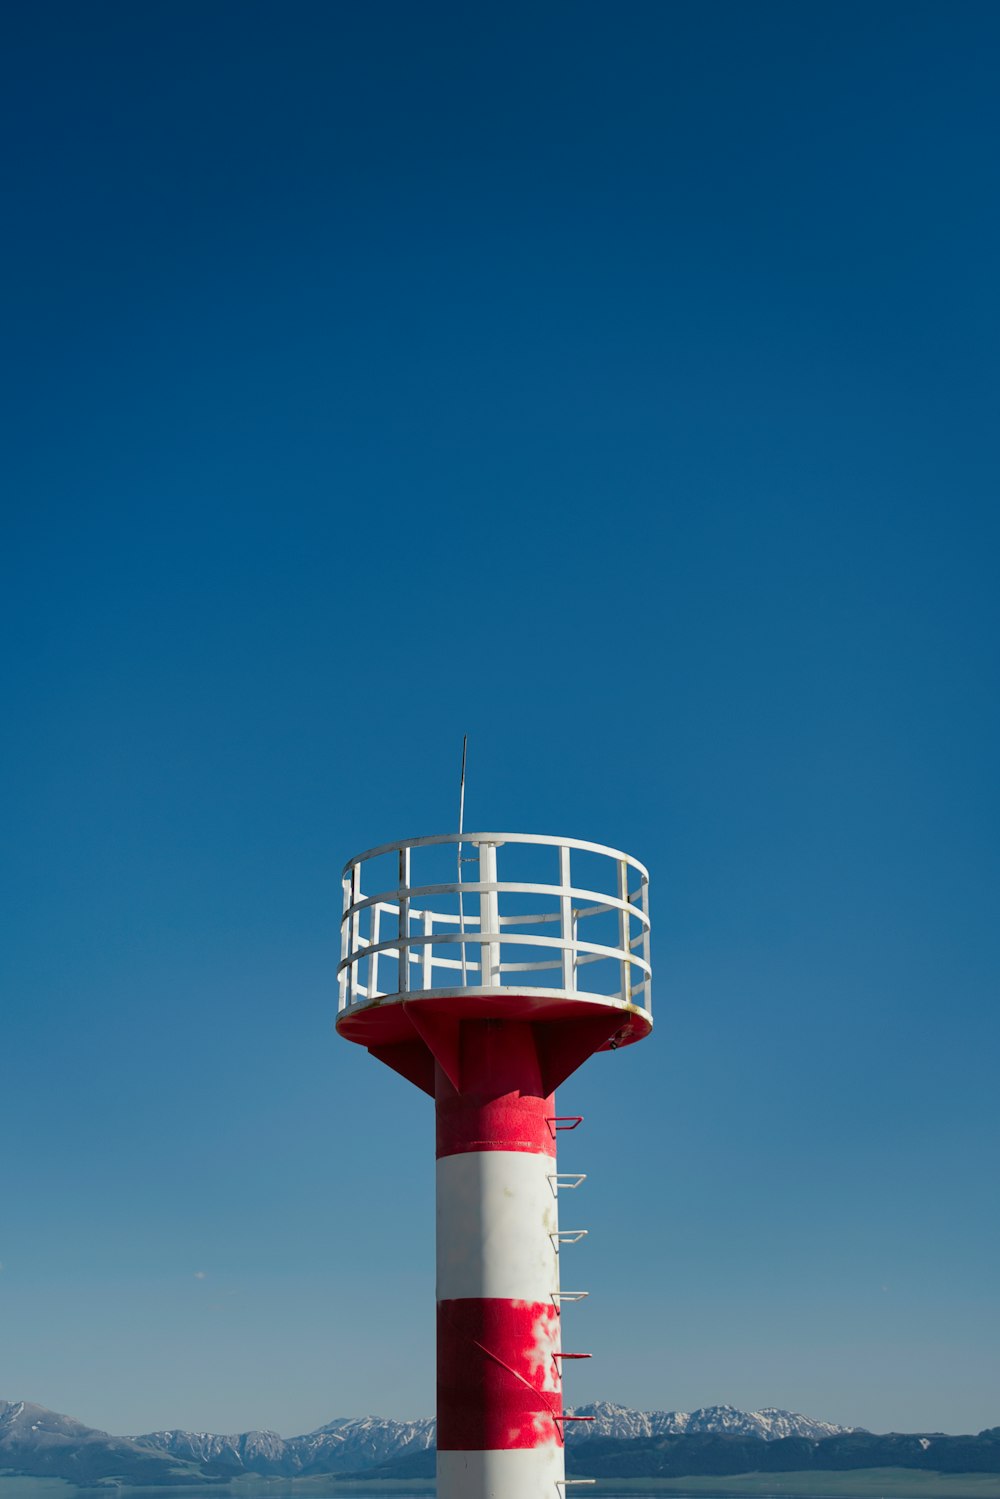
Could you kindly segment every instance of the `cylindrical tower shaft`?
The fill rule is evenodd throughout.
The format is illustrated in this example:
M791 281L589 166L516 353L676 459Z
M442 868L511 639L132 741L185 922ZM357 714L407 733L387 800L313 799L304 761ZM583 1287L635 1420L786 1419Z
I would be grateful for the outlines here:
M487 1019L462 1022L461 1091L456 1089L439 1062L436 1067L437 1177L438 1499L518 1499L559 1493L563 1476L562 1417L554 1096L545 1094L532 1025L527 1021Z

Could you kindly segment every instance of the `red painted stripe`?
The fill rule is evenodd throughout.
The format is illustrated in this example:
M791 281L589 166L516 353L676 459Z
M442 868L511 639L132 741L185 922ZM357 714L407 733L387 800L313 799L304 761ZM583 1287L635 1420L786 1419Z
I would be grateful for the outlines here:
M554 1095L545 1093L532 1028L529 1022L485 1020L461 1022L461 1092L457 1090L440 1065L436 1066L437 1157L480 1150L511 1150L556 1156L556 1141L548 1120L555 1114Z
M557 1362L552 1358L559 1345L559 1315L553 1304L495 1299L457 1299L438 1303L438 1353L437 1446L442 1450L478 1451L532 1448L562 1439L559 1424L553 1417L562 1415L561 1382Z

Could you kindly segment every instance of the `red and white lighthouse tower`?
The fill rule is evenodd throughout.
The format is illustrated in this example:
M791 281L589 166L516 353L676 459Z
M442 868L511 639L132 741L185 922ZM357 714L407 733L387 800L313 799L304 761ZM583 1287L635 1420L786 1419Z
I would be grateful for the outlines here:
M592 1054L644 1039L651 1031L648 874L639 862L614 849L570 839L507 833L463 834L405 840L353 857L345 867L338 1030L435 1099L437 1167L437 1499L558 1499L566 1489L564 1457L563 1364L579 1354L563 1351L563 1309L587 1293L563 1284L562 1265L587 1230L559 1227L560 1194L585 1179L557 1171L557 1136L582 1120L558 1115L554 1090Z

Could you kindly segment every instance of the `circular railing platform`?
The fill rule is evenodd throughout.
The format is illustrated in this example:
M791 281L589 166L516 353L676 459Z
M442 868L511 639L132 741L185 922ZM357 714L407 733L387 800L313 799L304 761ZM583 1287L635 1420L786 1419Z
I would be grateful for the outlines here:
M651 1024L648 874L643 864L619 850L575 839L513 833L458 833L404 840L374 848L348 861L343 872L339 1013L423 998L534 996L540 1000L597 1001L638 1011Z

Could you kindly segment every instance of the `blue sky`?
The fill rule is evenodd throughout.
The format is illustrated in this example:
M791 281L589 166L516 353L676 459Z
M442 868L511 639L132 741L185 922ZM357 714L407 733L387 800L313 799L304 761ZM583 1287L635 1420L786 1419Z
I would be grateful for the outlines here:
M333 1034L340 864L382 839L452 829L461 734L470 733L469 825L563 833L627 847L651 867L657 1030L644 1046L593 1060L560 1097L588 1118L562 1162L589 1173L572 1342L599 1355L570 1376L569 1397L669 1408L775 1404L874 1428L975 1430L998 1421L997 1140L998 383L997 8L986 4L336 5L178 2L9 7L1 51L7 140L4 266L3 800L0 1397L33 1399L111 1430L309 1428L340 1414L433 1410L432 1118L428 1101Z

